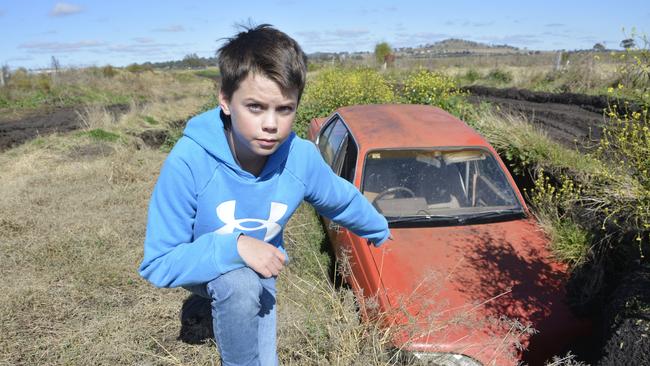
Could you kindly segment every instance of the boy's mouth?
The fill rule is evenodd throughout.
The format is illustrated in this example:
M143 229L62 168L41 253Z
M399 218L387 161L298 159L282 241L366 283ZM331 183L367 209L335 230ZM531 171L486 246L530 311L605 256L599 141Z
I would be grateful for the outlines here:
M263 148L271 148L275 146L277 144L278 140L276 139L267 139L260 138L256 139L257 143Z

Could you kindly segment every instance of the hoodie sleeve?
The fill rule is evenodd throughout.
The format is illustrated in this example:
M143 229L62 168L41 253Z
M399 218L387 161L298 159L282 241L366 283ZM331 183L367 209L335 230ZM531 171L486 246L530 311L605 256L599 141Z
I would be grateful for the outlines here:
M144 247L144 258L139 269L140 275L158 287L175 287L205 283L228 271L246 266L237 251L237 240L239 233L221 235L211 232L193 239L193 228L197 204L197 192L191 170L183 159L175 155L173 150L163 165L161 172L150 199Z
M384 216L380 214L360 192L356 187L346 180L336 175L319 154L314 145L310 143L308 158L310 169L306 179L306 201L313 205L320 214L349 229L356 234L371 241L376 246L380 246L390 235L387 222Z

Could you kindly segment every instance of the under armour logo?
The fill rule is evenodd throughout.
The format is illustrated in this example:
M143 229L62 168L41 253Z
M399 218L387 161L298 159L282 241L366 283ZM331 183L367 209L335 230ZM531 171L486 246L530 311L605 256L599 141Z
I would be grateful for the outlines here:
M264 239L267 242L277 235L281 231L281 226L277 222L283 217L289 207L283 203L271 202L271 207L268 219L266 220L251 218L236 219L235 214L236 200L232 200L221 203L217 206L216 211L218 218L226 224L215 232L221 234L233 233L235 229L243 231L255 231L264 228L266 229L266 233ZM260 225L253 227L245 227L241 225L245 223L257 223Z

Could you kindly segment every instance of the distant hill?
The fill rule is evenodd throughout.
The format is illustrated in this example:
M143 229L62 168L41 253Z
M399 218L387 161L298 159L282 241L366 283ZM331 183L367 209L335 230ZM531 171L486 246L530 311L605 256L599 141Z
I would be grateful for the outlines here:
M409 56L413 56L456 55L483 54L498 54L517 53L521 52L518 48L508 45L492 45L459 39L452 38L430 44L426 44L415 47L407 47L399 48L395 50L398 55Z

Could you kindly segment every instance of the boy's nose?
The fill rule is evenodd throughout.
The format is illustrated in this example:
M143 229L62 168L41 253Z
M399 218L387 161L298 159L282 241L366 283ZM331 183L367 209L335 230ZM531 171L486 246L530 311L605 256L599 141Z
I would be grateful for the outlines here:
M277 116L273 113L267 113L264 117L264 118L262 122L262 129L265 131L270 131L275 132L277 129Z

